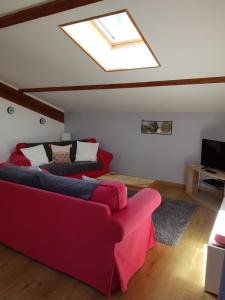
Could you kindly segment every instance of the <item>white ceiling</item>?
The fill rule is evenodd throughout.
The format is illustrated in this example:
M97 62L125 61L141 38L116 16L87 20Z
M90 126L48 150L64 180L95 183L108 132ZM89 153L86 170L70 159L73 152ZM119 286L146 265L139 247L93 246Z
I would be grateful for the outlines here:
M175 0L166 1L162 0L106 0L101 2L36 20L0 29L0 79L5 81L19 88L48 86L77 85L164 80L200 77L225 76L225 63L224 59L225 47L225 0L191 0L187 1ZM114 72L105 72L95 63L57 27L61 24L125 8L129 10L162 65L160 68ZM35 95L65 110L82 111L172 111L225 112L225 84L145 88L137 89L44 93ZM22 6L26 4L31 5L41 1L0 1L0 13L12 10L19 9L14 3L21 2Z
M43 93L35 94L40 98L44 98L48 99L48 102L54 104L60 108L65 108L69 111L97 111L148 112L178 112L182 111L187 112L225 112L225 85L221 84L216 84L212 85L204 85L198 86L194 85L190 86L180 86L152 88L128 89L130 90L121 89L94 91L88 91Z

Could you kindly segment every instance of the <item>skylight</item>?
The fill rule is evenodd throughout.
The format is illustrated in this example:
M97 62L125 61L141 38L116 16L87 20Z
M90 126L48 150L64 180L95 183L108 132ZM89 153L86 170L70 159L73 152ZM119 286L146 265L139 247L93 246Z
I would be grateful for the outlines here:
M109 39L112 44L131 41L137 41L137 40L141 41L142 39L140 35L137 30L128 16L126 12L122 12L122 13L115 14L104 17L101 17L94 20L95 24L100 27L100 31L101 29L106 35Z
M141 68L158 67L160 65L155 56L131 17L129 13L125 10L106 15L80 21L73 23L65 24L60 26L63 31L67 34L94 60L106 71L113 71L135 69Z

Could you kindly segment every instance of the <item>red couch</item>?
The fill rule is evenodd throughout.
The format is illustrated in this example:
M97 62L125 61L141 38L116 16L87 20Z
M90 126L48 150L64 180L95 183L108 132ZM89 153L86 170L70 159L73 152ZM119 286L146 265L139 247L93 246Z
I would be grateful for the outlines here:
M99 149L97 155L97 161L101 163L102 163L102 169L98 169L89 171L87 171L80 173L76 173L68 175L67 177L77 178L81 178L82 176L83 175L88 176L94 178L101 176L109 172L109 165L113 158L113 154L102 149ZM30 166L30 161L24 156L20 150L22 148L26 148L28 144L24 143L20 143L18 144L17 144L15 149L10 156L9 161L14 164L20 166ZM96 143L96 139L94 138L90 138L82 141ZM62 142L63 146L65 144L70 144L70 142Z
M0 180L1 195L0 200L0 241L18 251L57 270L61 271L89 284L108 296L112 291L119 288L125 292L129 280L134 273L141 268L144 263L147 250L155 245L154 228L151 218L152 213L159 206L161 199L158 192L149 188L140 191L127 201L126 188L121 182L111 181L104 181L97 186L89 201L80 199L22 185Z

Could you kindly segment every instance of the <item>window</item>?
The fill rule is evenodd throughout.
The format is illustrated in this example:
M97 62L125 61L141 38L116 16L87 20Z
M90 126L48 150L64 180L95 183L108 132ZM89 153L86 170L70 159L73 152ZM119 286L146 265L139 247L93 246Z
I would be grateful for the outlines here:
M63 31L68 35L92 58L106 71L113 71L135 69L142 68L157 67L161 66L140 31L135 24L127 10L117 12L80 21L73 23L65 24L60 26Z
M95 19L93 21L106 36L109 40L112 45L112 46L119 43L123 43L124 44L128 42L138 41L142 41L142 38L133 24L131 20L128 16L126 12L116 14L112 15Z

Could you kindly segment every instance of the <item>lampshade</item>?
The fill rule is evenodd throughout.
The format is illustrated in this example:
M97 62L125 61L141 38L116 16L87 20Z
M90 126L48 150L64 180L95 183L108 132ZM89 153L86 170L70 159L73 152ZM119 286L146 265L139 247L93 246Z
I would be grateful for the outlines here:
M61 137L61 141L68 141L72 140L72 136L70 132L66 132L62 133Z

